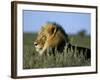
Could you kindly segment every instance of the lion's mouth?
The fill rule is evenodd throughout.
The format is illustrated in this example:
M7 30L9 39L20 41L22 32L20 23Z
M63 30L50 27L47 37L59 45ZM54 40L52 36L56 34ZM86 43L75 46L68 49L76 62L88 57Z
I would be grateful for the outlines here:
M42 49L42 47L38 45L36 46L35 47L37 52L41 51Z
M37 53L38 52L42 50L42 47L37 44L39 43L35 42L34 43Z

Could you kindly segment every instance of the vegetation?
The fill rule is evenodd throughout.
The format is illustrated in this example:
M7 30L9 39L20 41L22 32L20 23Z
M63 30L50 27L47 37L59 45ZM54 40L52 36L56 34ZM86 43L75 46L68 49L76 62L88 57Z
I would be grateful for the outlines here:
M61 53L60 53L56 51L55 50L56 54L55 56L51 55L43 56L42 57L38 55L39 54L35 51L34 42L35 38L36 40L36 33L24 33L23 36L23 42L24 40L23 45L23 68L25 69L40 68L47 68L60 67L64 67L79 66L88 66L92 65L89 63L91 63L90 59L86 60L85 59L85 58L82 53L81 51L80 55L76 55L78 54L77 50L73 52L73 50L68 50L68 53L66 50L67 47L65 47L64 51ZM74 45L85 47L90 48L90 36L87 35L81 32L75 35L71 35L69 36L70 42L71 43Z

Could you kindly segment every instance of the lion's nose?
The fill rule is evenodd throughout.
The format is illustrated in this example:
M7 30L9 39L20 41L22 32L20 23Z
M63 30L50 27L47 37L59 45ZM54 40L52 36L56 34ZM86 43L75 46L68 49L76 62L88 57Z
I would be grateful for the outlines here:
M37 46L37 44L38 43L34 42L34 45Z

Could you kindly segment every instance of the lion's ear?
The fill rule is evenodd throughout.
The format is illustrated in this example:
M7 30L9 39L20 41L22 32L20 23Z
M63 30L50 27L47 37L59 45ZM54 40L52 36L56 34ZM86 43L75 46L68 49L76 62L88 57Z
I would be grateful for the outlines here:
M54 33L55 34L57 30L57 27L53 26L52 27L52 33Z
M52 26L51 30L52 36L56 36L55 35L57 31L57 27L53 26Z

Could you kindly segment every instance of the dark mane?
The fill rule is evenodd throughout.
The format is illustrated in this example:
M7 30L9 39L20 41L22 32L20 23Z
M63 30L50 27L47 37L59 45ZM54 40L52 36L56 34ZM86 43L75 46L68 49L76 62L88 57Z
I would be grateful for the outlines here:
M49 22L47 23L52 24L56 26L58 30L60 30L68 39L68 36L64 29L63 29L61 25L55 22Z

